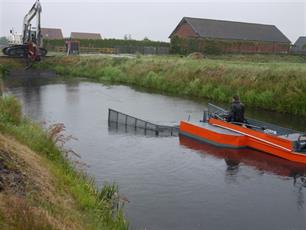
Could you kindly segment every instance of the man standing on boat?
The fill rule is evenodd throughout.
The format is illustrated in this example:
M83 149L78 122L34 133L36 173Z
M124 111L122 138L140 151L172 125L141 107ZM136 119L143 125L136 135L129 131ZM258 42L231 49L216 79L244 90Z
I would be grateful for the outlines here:
M244 123L245 121L244 115L245 109L244 104L240 102L240 99L238 95L234 95L236 96L233 96L232 101L230 112L227 118L227 121L231 122L235 122Z

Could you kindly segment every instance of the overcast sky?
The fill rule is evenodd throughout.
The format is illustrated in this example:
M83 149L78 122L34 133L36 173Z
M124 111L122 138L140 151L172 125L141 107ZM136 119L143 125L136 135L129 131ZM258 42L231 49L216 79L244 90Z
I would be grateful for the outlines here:
M43 8L42 19L42 27L61 28L66 37L70 35L70 32L94 32L101 33L103 38L123 38L125 34L131 34L132 38L137 39L142 39L146 37L153 40L157 40L168 41L168 37L183 16L213 19L269 24L276 25L293 43L299 36L306 35L306 0L293 1L287 0L270 0L269 2L261 0L251 1L216 0L212 1L204 0L200 1L172 0L164 1L158 0L152 1L131 1L125 0L117 1L93 0L89 1L83 0L40 0ZM22 33L22 21L25 14L29 11L35 0L0 0L0 36L8 35L10 28L14 28L18 32Z

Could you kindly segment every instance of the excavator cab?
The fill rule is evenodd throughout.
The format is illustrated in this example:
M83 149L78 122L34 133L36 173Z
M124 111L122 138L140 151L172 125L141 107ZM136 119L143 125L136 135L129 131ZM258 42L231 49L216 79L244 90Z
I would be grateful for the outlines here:
M37 44L37 37L36 33L37 35L36 31L32 30L29 32L30 34L29 38L30 36L30 41L31 41L36 44Z

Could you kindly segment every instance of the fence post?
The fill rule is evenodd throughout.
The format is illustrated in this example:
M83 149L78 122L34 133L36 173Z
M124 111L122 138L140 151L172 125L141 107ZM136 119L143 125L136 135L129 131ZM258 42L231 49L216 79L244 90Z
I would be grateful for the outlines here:
M116 119L116 127L118 130L118 122L119 116L119 112L116 112L116 116L117 114Z
M145 136L147 133L147 122L145 122Z
M158 126L156 124L155 128L156 130L155 131L155 135L158 136L159 134Z

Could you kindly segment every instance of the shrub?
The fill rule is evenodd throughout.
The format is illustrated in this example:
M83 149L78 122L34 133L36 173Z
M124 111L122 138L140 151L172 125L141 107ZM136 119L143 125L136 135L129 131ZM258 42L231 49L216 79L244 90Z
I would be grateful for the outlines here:
M76 39L80 41L80 45L81 47L102 48L114 48L122 46L129 47L141 47L145 46L156 47L169 47L169 43L167 42L158 41L144 40L134 40L114 39ZM47 39L49 40L44 40L44 47L51 50L55 48L56 47L63 47L65 44L65 39Z
M160 86L161 79L159 75L153 71L151 71L144 77L143 82L143 86L150 88L152 88L159 89L161 85Z
M22 112L20 103L18 102L16 98L8 96L6 96L0 98L0 122L6 123L7 122L11 123L16 124L16 125L20 123L22 118Z
M232 95L238 93L246 105L295 114L306 115L305 95L306 89L306 69L304 65L300 63L291 63L296 59L290 59L290 63L281 62L277 63L258 63L258 59L262 56L254 57L248 62L240 59L252 57L239 55L239 63L236 58L234 61L220 59L216 60L207 59L195 60L189 58L173 57L143 57L132 59L92 58L88 57L60 58L49 59L45 61L52 68L59 66L67 71L67 74L74 76L83 76L95 79L142 86L173 94L200 97L211 99L222 102L227 102ZM271 56L271 60L275 60L275 56ZM86 72L86 74L80 74L81 71ZM68 67L65 63L70 62ZM269 59L266 56L263 60Z
M102 78L103 80L114 81L116 80L119 81L121 76L122 76L122 73L120 69L116 67L108 66L103 69L103 76Z

